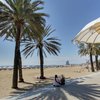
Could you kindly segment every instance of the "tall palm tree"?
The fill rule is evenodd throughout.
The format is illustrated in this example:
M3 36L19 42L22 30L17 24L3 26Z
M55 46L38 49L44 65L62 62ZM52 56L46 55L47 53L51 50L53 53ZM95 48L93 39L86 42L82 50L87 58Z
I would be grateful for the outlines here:
M93 49L92 51L92 45L91 44L87 44L81 43L77 46L79 47L79 52L78 50L79 55L84 56L89 55L90 56L91 68L92 72L96 71L94 69L93 61L92 54Z
M7 33L4 40L11 41L11 42L15 42L16 40L16 35L17 33L15 28L14 26L14 30L13 28L9 33ZM21 56L20 47L18 52L19 58L19 63L18 70L19 74L18 72L19 77L17 78L19 78L19 82L24 82L22 71L22 60ZM22 37L21 42L23 39ZM24 34L25 34L25 33L24 32Z
M47 56L46 54L46 50L49 54L57 55L58 55L58 54L60 51L60 45L62 44L59 43L59 39L58 39L54 37L49 37L50 35L54 30L51 29L51 26L48 26L44 28L44 31L40 31L40 33L39 34L35 36L36 37L32 39L34 40L25 43L25 47L22 52L23 52L23 53L27 58L30 54L31 56L36 49L37 49L39 54L40 60L40 79L45 79L44 75L44 71L43 67L44 63L44 55Z
M5 40L13 42L16 42L16 35L17 33L15 28L14 26L14 30L13 28L9 33L8 31L4 39ZM22 70L22 61L20 47L18 53L19 57L19 61L18 72L19 72L18 74L19 78L18 76L19 79L19 82L24 82ZM24 36L22 37L20 41L21 41L21 43L25 42L26 38L30 38L28 40L33 36L31 34L30 36L26 33L26 31L27 33L26 28L23 33L24 33ZM34 34L33 33L33 35L34 35Z
M27 30L27 34L28 32L30 36L31 35L34 33L31 34L30 29L30 25L33 26L34 30L35 31L40 30L42 26L43 26L45 21L43 16L45 16L45 14L44 13L40 13L36 11L39 10L44 9L38 6L41 4L42 4L44 3L40 0L32 2L34 1L31 0L5 0L6 2L6 4L4 4L1 0L0 3L0 35L2 36L6 34L10 33L11 30L15 27L17 34L16 33L15 47L15 51L14 64L13 75L13 79L12 88L18 88L18 82L17 84L18 78L18 68L20 64L19 60L20 58L19 54L20 48L20 41L22 37L24 34L24 29Z

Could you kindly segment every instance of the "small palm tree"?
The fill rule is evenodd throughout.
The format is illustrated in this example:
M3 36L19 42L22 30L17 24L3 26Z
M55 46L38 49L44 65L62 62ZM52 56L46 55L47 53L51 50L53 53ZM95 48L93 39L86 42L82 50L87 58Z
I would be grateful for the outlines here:
M92 50L94 51L92 51L94 56L95 56L96 69L97 71L100 70L99 64L98 61L98 55L100 55L100 44L95 44L92 46Z
M54 37L49 37L52 32L53 32L55 31L51 29L51 26L48 26L43 29L45 30L41 32L32 39L34 40L25 43L25 47L22 52L23 52L23 53L27 58L30 54L31 56L36 49L37 49L40 57L40 79L45 79L44 75L44 71L43 67L44 63L44 58L43 53L46 57L47 55L46 54L46 50L49 54L58 55L59 52L60 54L60 45L61 45L58 41L60 40Z
M41 4L43 4L43 1L40 0L32 2L34 1L30 0L5 0L6 2L6 3L5 5L2 1L4 0L0 1L0 36L2 36L6 34L7 35L9 35L11 30L12 31L15 27L17 34L16 32L15 45L15 53L14 62L13 77L12 88L18 88L18 82L17 84L18 80L18 68L20 64L20 59L19 61L20 57L19 55L20 49L20 41L21 39L24 35L24 30L28 31L25 33L29 33L29 36L32 35L30 31L30 26L33 26L34 31L36 31L42 29L41 26L42 28L45 22L44 16L46 16L46 14L37 12L39 10L44 9L38 6Z
M93 49L92 51L92 45L91 44L87 44L81 43L77 46L79 47L79 52L78 50L79 55L84 56L89 55L90 56L91 68L92 72L94 72L93 60L92 55L93 51L92 53Z

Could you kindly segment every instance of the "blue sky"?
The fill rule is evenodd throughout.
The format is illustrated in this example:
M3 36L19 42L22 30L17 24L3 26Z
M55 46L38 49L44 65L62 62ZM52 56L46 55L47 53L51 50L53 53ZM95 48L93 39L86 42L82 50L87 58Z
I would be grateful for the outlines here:
M45 0L44 8L43 12L47 13L51 17L46 18L48 26L49 25L51 25L53 29L57 29L56 30L52 35L58 37L61 41L62 46L61 47L61 52L59 55L59 56L48 55L47 59L46 57L45 59L45 63L46 65L50 65L54 64L56 65L60 64L64 65L68 59L70 63L80 63L87 62L85 61L89 58L85 57L82 57L78 56L78 49L76 45L72 43L72 40L75 36L86 24L95 19L99 17L100 15L100 0ZM0 65L13 65L14 51L14 43L9 42L5 41L3 41L3 38L0 38ZM23 64L26 65L34 65L39 64L39 56L38 58L35 52L33 56L34 57L28 57L26 60L22 54Z

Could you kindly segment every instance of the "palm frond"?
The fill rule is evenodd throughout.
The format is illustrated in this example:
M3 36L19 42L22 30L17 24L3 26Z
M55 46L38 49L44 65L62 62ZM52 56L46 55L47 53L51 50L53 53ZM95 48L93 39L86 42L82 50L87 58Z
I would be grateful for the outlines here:
M24 54L26 58L30 55L32 56L35 49L35 47L34 43L28 43L24 46L26 47L20 52L24 52L22 53Z
M60 40L54 37L50 37L50 35L53 31L52 32L51 26L47 26L46 28L45 26L43 31L39 31L39 35L37 32L37 35L34 35L36 36L32 39L35 40L33 42L36 46L35 45L35 49L39 49L40 47L43 48L43 53L47 58L46 52L48 52L51 56L51 54L55 55L59 55L57 54L60 53L60 49L61 43L59 42ZM32 53L30 49L28 49L28 46L31 47L31 42L27 43L29 44L26 44L24 51L25 51L24 54L27 54L28 51L30 55Z
M13 11L13 10L17 12L16 5L15 7L15 2L12 2L15 0L5 0L7 4L8 4L10 9Z

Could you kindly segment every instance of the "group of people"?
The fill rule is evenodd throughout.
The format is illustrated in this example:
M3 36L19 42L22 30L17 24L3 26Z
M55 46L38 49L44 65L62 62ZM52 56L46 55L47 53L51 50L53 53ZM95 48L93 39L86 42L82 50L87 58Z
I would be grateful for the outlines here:
M58 77L58 75L55 75L55 80L54 78L53 86L58 86L65 85L65 77L62 75Z

